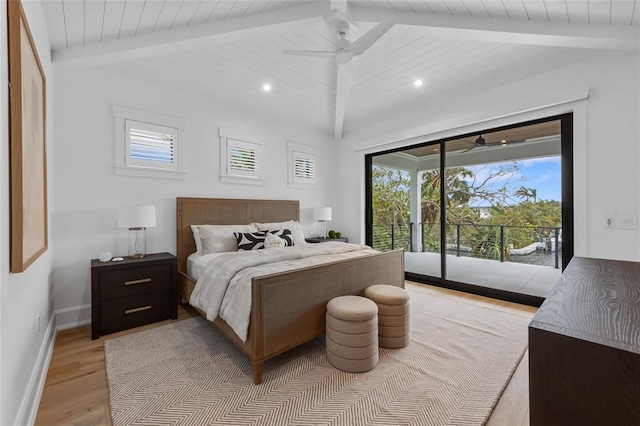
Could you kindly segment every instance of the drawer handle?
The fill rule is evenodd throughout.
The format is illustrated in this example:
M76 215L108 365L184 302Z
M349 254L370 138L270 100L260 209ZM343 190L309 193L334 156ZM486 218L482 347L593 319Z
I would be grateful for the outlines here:
M144 283L151 282L151 278L144 278L146 279L142 279L127 281L123 284L125 285L132 285Z
M138 312L148 310L152 308L152 305L148 305L146 306L130 309L125 311L125 314L129 314Z

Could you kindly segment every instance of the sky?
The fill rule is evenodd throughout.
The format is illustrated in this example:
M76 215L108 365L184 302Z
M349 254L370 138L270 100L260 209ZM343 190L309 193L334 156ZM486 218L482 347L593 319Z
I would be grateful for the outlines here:
M494 179L495 183L492 187L496 189L506 183L507 187L514 191L521 186L536 189L537 193L537 199L552 200L561 201L561 173L560 156L521 160L517 162L519 169L515 172L500 179ZM478 166L465 166L476 173L476 182L480 180L499 169L501 165L505 166L510 163L495 163ZM517 203L521 200L517 199L513 203ZM478 205L483 205L483 203L478 203Z

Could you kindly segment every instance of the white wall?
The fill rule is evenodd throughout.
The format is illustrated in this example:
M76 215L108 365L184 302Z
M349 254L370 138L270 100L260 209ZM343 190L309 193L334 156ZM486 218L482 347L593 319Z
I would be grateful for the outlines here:
M1 207L0 224L0 404L0 425L21 424L33 420L39 397L39 389L48 360L46 352L52 346L53 326L53 301L51 277L51 268L55 244L49 232L49 249L23 273L13 274L9 273L10 241L9 182L8 95L7 86L8 82L7 55L6 0L1 0L0 5L0 43L2 50L0 57L0 110L0 139L2 148L0 152L0 203ZM52 180L54 167L51 160L51 153L54 149L53 126L54 121L53 98L54 81L49 52L49 43L40 2L22 2L47 80L47 119L46 134L48 158L49 212L54 205L52 195L55 186ZM37 332L36 315L40 315L40 331Z
M463 95L457 94L447 101L440 100L420 110L397 115L395 119L365 127L350 135L339 147L340 175L343 189L336 205L347 210L340 223L354 239L364 241L364 154L440 138L567 112L574 111L574 161L575 255L634 261L640 260L640 230L604 229L604 210L630 211L637 215L640 204L640 58L637 53L608 52L565 68L550 71L535 77L488 91ZM561 104L566 101L579 98L588 93L588 101Z
M311 218L311 208L329 203L329 194L335 182L330 166L334 143L325 136L304 130L287 123L277 123L255 115L233 110L211 98L172 90L101 69L74 69L61 66L55 69L57 96L55 100L56 119L55 182L56 207L52 213L53 236L57 248L53 262L54 301L58 324L64 327L90 320L90 260L106 250L116 255L126 255L127 232L116 227L117 208L123 205L144 204L155 205L157 209L157 227L148 230L148 252L176 252L176 230L175 197L182 196L270 199L300 199L301 221L305 235L315 234L316 227ZM114 128L112 110L114 104L155 112L186 119L188 128L186 181L114 175ZM264 176L268 185L260 186L220 183L218 127L244 131L258 135L266 141ZM287 152L286 141L318 147L319 184L317 189L288 188Z

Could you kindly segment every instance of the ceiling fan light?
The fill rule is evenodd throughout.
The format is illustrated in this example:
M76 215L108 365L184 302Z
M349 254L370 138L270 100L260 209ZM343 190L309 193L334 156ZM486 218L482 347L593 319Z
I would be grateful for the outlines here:
M423 81L419 79L416 79L414 82L414 86L419 87L423 85Z
M267 84L264 84L263 86L263 90L267 92L271 90L271 85Z

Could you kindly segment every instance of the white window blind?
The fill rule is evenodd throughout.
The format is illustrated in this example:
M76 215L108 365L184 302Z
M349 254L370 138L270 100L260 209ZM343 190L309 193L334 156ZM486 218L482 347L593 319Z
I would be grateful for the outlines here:
M251 177L260 178L260 145L249 142L231 139L227 139L228 152L227 153L228 175L233 176Z
M315 159L311 158L311 156L300 153L294 153L294 181L301 182L311 182L315 181Z
M318 149L315 147L287 141L288 159L288 186L300 188L317 188L318 175L317 164L317 153Z
M260 185L266 185L266 180L262 177L263 170L262 161L266 146L261 137L244 131L222 128L219 129L220 143L220 181L226 183L237 184Z
M174 128L162 126L130 120L126 120L126 132L127 144L125 164L128 166L143 167L166 170L177 170L177 152L176 147L178 130Z
M115 156L114 171L115 175L146 177L166 179L186 179L186 144L188 137L187 122L180 118L148 111L131 108L119 105L113 105L114 125L114 148Z

